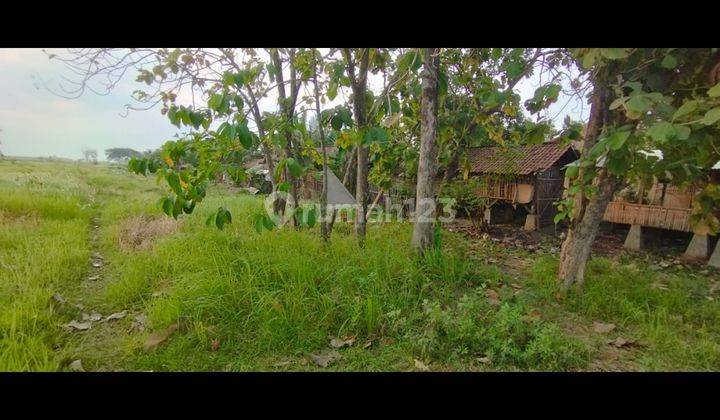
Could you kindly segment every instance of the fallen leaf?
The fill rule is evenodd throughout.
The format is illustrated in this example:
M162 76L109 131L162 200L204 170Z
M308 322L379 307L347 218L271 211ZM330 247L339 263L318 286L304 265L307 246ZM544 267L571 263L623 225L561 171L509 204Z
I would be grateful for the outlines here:
M663 290L668 290L668 285L660 281L657 281L652 283L651 287L656 289Z
M595 321L593 324L593 328L594 332L599 333L608 333L612 331L616 328L616 325L611 323L606 323Z
M80 359L78 359L74 361L69 365L70 370L74 372L85 372L84 367L83 369L82 363Z
M357 337L353 336L347 336L343 338L335 338L331 339L330 344L330 346L337 349L345 347L349 347L353 345Z
M58 293L54 293L52 297L53 301L54 301L62 305L66 304L66 300Z
M629 339L625 339L621 337L617 337L615 340L611 340L607 342L607 343L616 347L616 348L620 348L632 346L632 345L636 344L635 340Z
M105 319L105 321L108 321L120 319L124 318L127 315L127 311L123 310L125 311L118 312L108 315Z
M83 313L81 314L82 320L83 321L95 322L100 320L101 318L102 320L102 315L96 312L92 312L91 314Z
M131 330L144 331L146 322L148 317L144 314L139 314L135 316L135 320L133 322L131 326Z
M75 320L74 320L62 326L68 330L76 330L83 331L87 330L91 328L91 323L90 321L84 322L79 322Z
M92 266L95 268L99 268L102 267L103 264L101 260L96 260L92 262Z
M373 345L373 341L371 340L367 341L363 346L363 349L367 349L369 348Z
M715 281L710 285L709 292L711 294L713 294L719 291L720 291L720 281Z
M97 281L100 277L100 275L96 275L98 274L90 276L88 278L89 281Z
M419 370L427 372L430 371L430 368L421 361L417 359L414 359L414 362L415 368L419 369Z
M318 354L310 354L310 356L317 365L324 368L328 366L332 362L341 358L340 353L335 350Z
M487 299L490 305L495 306L499 306L501 303L498 292L492 289L488 289L486 292Z
M280 361L273 364L273 367L277 367L276 368L289 366L293 362L289 360L283 360L285 361Z
M489 364L490 362L490 358L486 356L482 357L477 358L478 361L484 364Z
M530 311L529 316L529 317L539 319L541 318L541 313L538 309L534 309Z
M211 343L211 351L215 352L216 351L218 350L220 346L220 342L219 339L213 339Z
M166 329L162 331L156 332L150 335L147 339L144 346L145 351L153 350L165 343L168 339L179 327L179 323L174 323Z
M510 283L511 287L517 290L523 289L522 285L515 283Z

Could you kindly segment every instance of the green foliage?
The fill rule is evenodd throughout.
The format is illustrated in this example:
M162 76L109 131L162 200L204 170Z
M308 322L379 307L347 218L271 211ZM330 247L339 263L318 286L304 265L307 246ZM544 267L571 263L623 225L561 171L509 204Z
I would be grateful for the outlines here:
M453 208L457 210L460 215L466 217L471 217L479 214L484 210L485 200L478 195L478 191L483 182L474 177L466 180L455 180L442 186L442 195L450 198L454 200Z
M462 356L484 356L489 358L495 366L501 369L511 367L536 370L566 370L582 366L587 362L588 350L578 341L563 335L555 325L524 314L520 308L504 304L497 311L488 304L484 288L479 288L469 294L465 294L458 300L456 305L444 308L437 302L424 301L424 310L427 315L426 327L421 336L415 339L424 353L436 358L444 358Z

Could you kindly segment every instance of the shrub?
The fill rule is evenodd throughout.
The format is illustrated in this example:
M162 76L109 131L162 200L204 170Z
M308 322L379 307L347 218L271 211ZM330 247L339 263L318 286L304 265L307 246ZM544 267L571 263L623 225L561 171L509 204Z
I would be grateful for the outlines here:
M422 353L439 359L486 356L490 358L495 368L512 368L542 370L568 370L582 366L588 361L588 349L578 341L563 334L556 325L524 314L523 308L505 303L498 309L492 308L487 301L484 288L478 288L473 293L462 296L454 307L443 308L438 302L424 302L426 318L425 327L416 339Z
M467 180L458 180L445 184L443 188L443 196L451 198L455 200L454 208L457 210L458 215L466 217L472 217L481 213L484 208L485 200L478 195L477 192L480 186L480 181L475 178L470 178Z

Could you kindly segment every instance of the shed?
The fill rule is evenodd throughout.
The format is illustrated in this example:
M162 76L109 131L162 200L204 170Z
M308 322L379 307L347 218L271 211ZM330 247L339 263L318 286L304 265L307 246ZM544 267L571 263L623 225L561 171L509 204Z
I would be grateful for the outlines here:
M490 223L494 221L493 206L500 202L512 204L513 209L522 204L528 212L525 224L525 230L532 230L552 224L556 211L554 203L562 198L564 182L564 166L577 159L578 155L571 144L564 144L555 139L541 144L509 147L493 146L468 149L467 156L470 167L470 175L478 178L482 182L477 195L487 200L485 212L485 222Z

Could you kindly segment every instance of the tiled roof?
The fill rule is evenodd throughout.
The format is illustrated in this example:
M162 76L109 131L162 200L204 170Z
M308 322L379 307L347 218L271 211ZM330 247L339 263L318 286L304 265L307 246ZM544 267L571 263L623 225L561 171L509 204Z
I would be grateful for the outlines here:
M550 141L542 144L511 147L501 147L497 146L468 149L467 156L471 169L471 173L489 173L523 175L528 175L538 171L545 170L551 167L571 148L570 143L564 146L555 141Z

